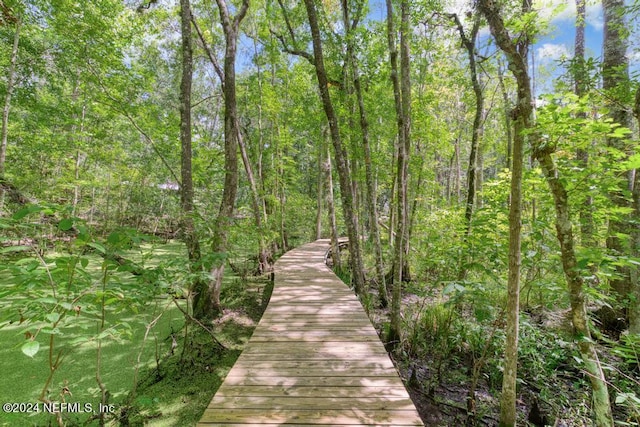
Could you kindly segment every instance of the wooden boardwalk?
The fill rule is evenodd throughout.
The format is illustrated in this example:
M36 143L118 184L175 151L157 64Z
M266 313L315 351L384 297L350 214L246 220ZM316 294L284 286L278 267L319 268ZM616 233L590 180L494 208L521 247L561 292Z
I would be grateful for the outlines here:
M349 288L324 265L324 256L329 247L329 240L319 240L288 252L275 264L275 284L269 305L246 347L205 411L198 426L281 426L357 426L423 426L421 420L396 370L357 298Z

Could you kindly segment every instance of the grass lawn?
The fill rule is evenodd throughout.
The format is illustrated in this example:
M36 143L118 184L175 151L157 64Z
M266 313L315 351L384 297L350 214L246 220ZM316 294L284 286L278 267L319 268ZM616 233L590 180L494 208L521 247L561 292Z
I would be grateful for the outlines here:
M106 325L124 321L131 325L131 336L121 339L106 339L101 342L100 375L109 395L108 402L114 412L108 419L111 425L121 424L115 417L126 418L130 425L179 426L193 425L199 418L210 399L239 354L261 314L263 283L242 283L228 271L223 286L223 300L230 311L212 327L217 338L224 343L226 350L218 350L209 334L193 326L188 351L183 353L183 335L184 316L169 297L154 298L135 310L124 308L107 315ZM41 348L33 358L24 355L20 348L25 342L25 324L15 321L0 327L0 402L38 404L41 413L14 413L0 412L0 426L34 426L57 425L56 416L42 411L46 409L38 399L49 375L49 335L39 334L37 338ZM83 329L96 331L99 322L89 316L79 316L69 327L61 328L62 334L55 336L55 349L66 348L68 352L48 387L50 399L71 404L62 414L65 425L98 425L97 419L86 423L99 408L101 393L96 380L98 346L95 340L71 346L70 341L72 336ZM183 256L184 250L179 243L153 247L153 256L130 256L138 262L152 267L170 259ZM88 267L92 275L99 274L100 259L91 257ZM1 309L14 308L24 300L16 297L15 304L9 300L0 301ZM0 287L12 285L4 274L0 279ZM137 382L136 397L130 400L130 393ZM147 326L155 319L159 320L147 333Z

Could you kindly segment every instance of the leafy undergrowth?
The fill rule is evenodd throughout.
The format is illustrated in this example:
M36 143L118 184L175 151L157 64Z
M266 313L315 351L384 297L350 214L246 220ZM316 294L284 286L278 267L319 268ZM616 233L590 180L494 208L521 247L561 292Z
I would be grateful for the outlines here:
M484 317L468 311L467 307L432 297L419 297L407 292L404 299L405 327L406 335L402 344L391 355L408 386L408 390L426 426L477 425L493 426L498 424L502 375L502 348L504 341L502 314ZM529 426L592 426L590 410L591 393L589 379L582 369L579 354L571 339L568 312L539 310L521 314L519 354L518 425ZM600 355L610 386L616 425L640 426L640 406L637 400L640 382L640 339L624 335L619 343L605 339L600 342ZM372 293L369 314L382 337L388 327L389 310L373 309L376 297Z

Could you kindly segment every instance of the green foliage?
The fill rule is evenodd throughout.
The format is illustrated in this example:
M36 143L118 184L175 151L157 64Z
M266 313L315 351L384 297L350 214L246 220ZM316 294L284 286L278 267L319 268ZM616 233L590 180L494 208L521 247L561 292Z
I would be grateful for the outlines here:
M131 323L125 314L141 312L153 298L166 292L167 287L156 281L157 271L145 268L123 256L131 256L131 249L138 247L147 238L130 229L115 230L104 239L93 238L91 230L81 219L68 216L69 209L55 206L32 205L20 210L10 219L3 219L2 223L5 230L18 236L28 244L7 246L0 264L0 276L6 284L2 290L0 327L14 331L25 339L18 345L24 355L48 366L47 373L41 380L43 384L40 399L44 401L58 401L65 396L56 394L53 384L56 372L60 371L69 356L79 354L98 345L98 358L101 357L101 346L129 339L133 333ZM64 251L50 255L46 242L64 241ZM51 357L39 358L37 354L45 349ZM36 236L46 235L46 240L38 240ZM57 224L54 229L50 224Z

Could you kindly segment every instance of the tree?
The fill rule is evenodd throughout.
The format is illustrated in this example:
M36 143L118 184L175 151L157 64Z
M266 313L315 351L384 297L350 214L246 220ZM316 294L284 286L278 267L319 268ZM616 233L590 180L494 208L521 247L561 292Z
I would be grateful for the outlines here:
M478 165L479 149L482 132L482 123L484 112L484 96L483 91L478 74L476 60L476 42L477 36L480 26L480 14L476 11L470 33L468 37L459 18L455 13L449 16L454 20L462 41L462 43L466 50L469 62L469 70L476 103L472 133L472 137L467 175L467 197L465 209L465 219L466 223L465 240L467 240L471 231L471 221L476 199L477 173ZM459 273L459 278L463 280L466 275L466 266L464 262Z
M304 0L312 36L313 50L313 61L321 99L324 111L328 121L330 134L333 145L340 186L340 191L350 248L350 264L353 284L357 293L361 295L364 290L364 272L362 262L358 232L358 221L357 214L354 208L354 195L352 191L350 174L346 149L342 141L338 120L329 91L329 80L325 69L324 58L316 8L313 0Z
M398 52L396 46L396 37L393 7L391 0L387 0L386 4L387 12L387 32L391 69L391 78L393 87L397 126L397 165L395 181L396 185L396 216L393 266L393 280L390 330L388 340L395 345L399 343L402 335L400 310L401 312L402 283L407 271L408 262L407 258L408 232L408 171L410 147L411 115L411 85L409 64L410 50L410 34L409 5L408 1L401 1L400 52L400 66L398 66Z
M351 69L353 84L358 106L359 119L364 156L366 192L369 221L373 243L375 260L376 278L381 306L385 308L388 304L388 298L381 241L378 223L379 218L377 204L377 196L374 181L374 174L371 155L371 146L369 132L369 122L365 105L355 44L356 30L361 18L363 3L358 4L358 9L355 17L351 21L349 7L347 0L342 0L343 22L345 29L347 63Z
M518 43L514 42L505 30L500 12L495 4L487 0L481 0L478 5L488 22L493 36L499 46L505 53L509 62L509 68L518 82L518 99L512 114L514 125L511 177L511 187L509 217L509 257L506 340L500 415L500 426L516 425L516 391L519 326L519 301L521 254L522 196L523 155L525 140L524 131L531 126L532 100L529 75L526 63L528 51L528 35L523 35ZM530 12L531 3L526 0L523 3L523 13Z
M630 84L628 74L628 60L626 54L628 43L628 31L625 26L625 8L623 0L603 0L604 28L603 63L602 61L603 87L609 100L610 116L614 123L629 128L630 120L627 107L630 100ZM626 215L617 214L610 219L607 247L616 256L630 256L630 249L628 240L620 237L623 235L629 236L632 230L631 219ZM629 296L632 291L631 271L629 266L623 263L616 268L616 274L610 282L611 286L623 308L622 315L628 321ZM618 188L609 195L611 201L616 208L627 209L631 207L630 198L626 195L633 187L633 170L619 176ZM630 156L630 149L627 145L629 139L623 138L608 137L607 142L608 146L618 150L626 156ZM618 318L618 314L609 314Z
M192 56L191 8L189 0L181 0L180 5L182 53L182 70L180 90L180 129L181 151L181 181L180 190L182 210L182 216L181 220L188 257L193 272L201 269L201 255L199 239L195 230L194 219L194 196L192 162L191 96L192 76L193 61ZM201 278L196 278L191 289L192 293L197 295L206 294L207 284Z
M585 36L586 14L586 7L585 0L576 0L576 20L575 51L573 63L574 87L575 94L579 97L585 96L587 89L589 76L586 68L585 53ZM588 245L593 245L594 226L592 209L593 201L591 195L586 195L582 206L580 210L581 236L583 244ZM576 154L582 163L583 167L587 168L589 160L589 152L585 149L579 149ZM582 117L586 118L586 114L582 112Z
M597 426L612 426L613 422L606 381L593 343L591 339L585 299L583 278L578 267L567 191L551 155L553 151L553 144L544 144L540 136L534 129L535 125L532 115L533 99L526 61L527 42L514 42L506 28L499 8L490 0L481 0L479 6L489 23L492 34L501 50L505 53L518 86L518 100L514 114L516 127L514 138L514 176L516 172L517 157L522 155L521 148L524 137L524 132L528 132L534 155L540 164L554 200L556 215L556 233L561 249L561 258L570 296L572 320L575 330L578 347L592 386L594 418ZM508 301L507 347L505 351L505 363L500 425L516 425L515 398L517 347L517 317L518 308L517 301L518 287L512 290L510 285ZM531 3L524 0L525 14L530 11ZM510 255L510 277L512 260ZM512 190L512 204L514 203ZM509 336L515 333L515 337Z
M244 0L234 16L232 16L225 0L216 0L225 39L225 53L222 71L224 76L222 84L225 110L224 115L225 165L224 189L218 214L215 221L212 242L212 252L216 255L211 270L211 280L208 290L195 296L194 303L194 316L201 319L209 318L220 313L222 309L220 295L225 266L228 232L233 214L238 184L238 140L240 133L237 109L235 64L240 24L246 15L249 5L249 0Z

